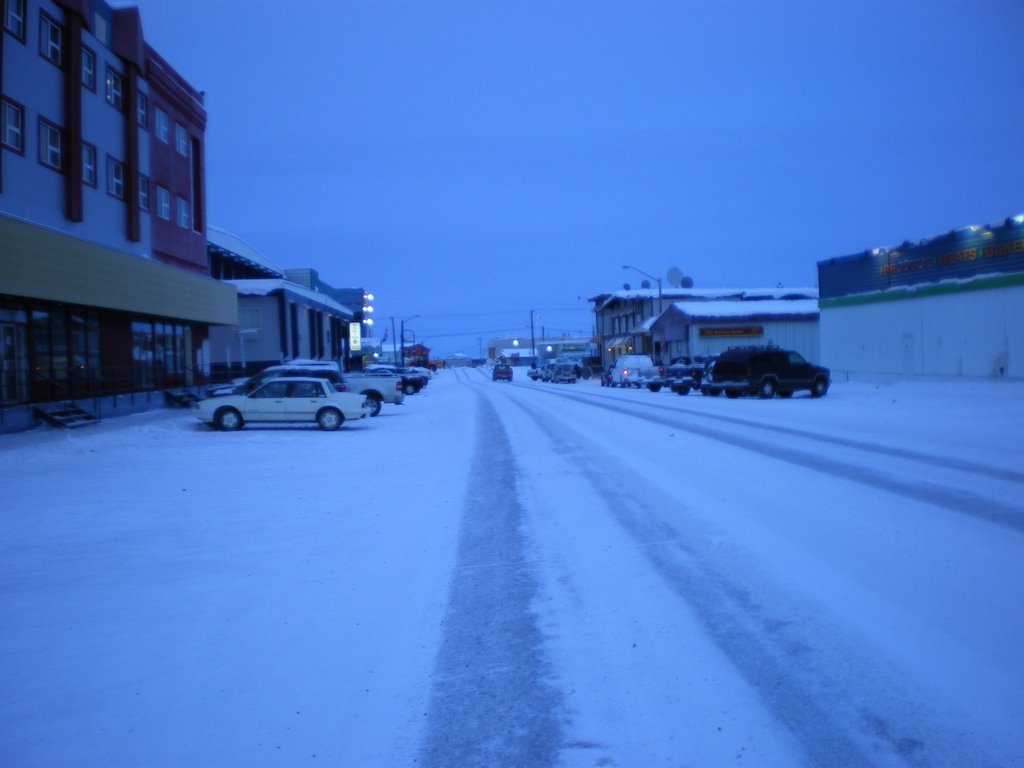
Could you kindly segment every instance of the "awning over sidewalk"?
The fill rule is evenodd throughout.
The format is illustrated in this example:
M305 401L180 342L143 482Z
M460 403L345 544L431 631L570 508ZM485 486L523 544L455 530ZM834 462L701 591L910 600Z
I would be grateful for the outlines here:
M0 294L72 304L94 308L111 309L179 320L229 325L237 324L237 296L235 288L208 277L79 239L16 219L0 215Z

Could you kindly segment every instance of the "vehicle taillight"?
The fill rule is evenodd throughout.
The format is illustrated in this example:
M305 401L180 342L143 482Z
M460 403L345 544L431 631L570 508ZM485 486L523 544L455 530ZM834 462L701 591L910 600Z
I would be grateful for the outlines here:
M348 392L348 388L347 385L343 384L339 384L335 386L338 392L340 392L345 393L343 392Z
M401 392L403 391L403 385L401 380L399 379L396 383L396 391Z

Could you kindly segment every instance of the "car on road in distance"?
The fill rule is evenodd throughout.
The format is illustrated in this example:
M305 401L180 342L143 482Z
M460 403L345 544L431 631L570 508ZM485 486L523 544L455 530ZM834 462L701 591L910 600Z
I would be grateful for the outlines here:
M248 423L300 423L315 424L325 430L336 430L347 420L357 420L370 416L371 405L365 396L346 392L339 392L331 382L322 378L304 377L274 378L247 392L207 398L195 404L193 414L201 421L223 430L238 430Z
M530 379L535 381L541 379L542 369L534 366L527 370L527 375Z
M506 364L496 364L492 370L492 381L513 381L513 371L511 366Z
M826 394L830 385L830 372L828 368L811 364L797 352L776 347L738 347L729 349L719 355L700 386L705 394L715 395L723 392L729 397L737 397L741 395L756 395L763 399L769 399L777 395L784 398L790 397L795 391L806 390L816 399Z
M562 363L555 365L552 372L551 381L554 383L576 383L578 378L575 366L571 364Z

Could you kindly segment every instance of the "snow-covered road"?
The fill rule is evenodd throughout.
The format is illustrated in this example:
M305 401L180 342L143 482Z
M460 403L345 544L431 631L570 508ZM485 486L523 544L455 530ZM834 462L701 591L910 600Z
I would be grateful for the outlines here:
M128 417L70 434L43 431L0 438L4 523L0 531L0 764L95 766L639 766L990 766L1024 764L1024 593L1024 385L1017 383L836 384L826 398L762 401L528 382L491 383L483 370L448 370L406 404L332 434L306 429L249 429L230 434L208 431L181 412Z

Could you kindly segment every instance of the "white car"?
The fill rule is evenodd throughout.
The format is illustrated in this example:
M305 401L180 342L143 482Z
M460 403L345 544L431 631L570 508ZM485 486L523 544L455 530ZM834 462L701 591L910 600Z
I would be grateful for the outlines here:
M218 396L202 400L193 407L193 413L199 420L224 430L238 430L248 422L261 422L280 423L292 422L316 424L325 430L336 430L347 420L366 418L371 414L372 406L365 396L339 391L326 379L290 377L270 380L248 393Z
M609 386L627 387L632 386L637 387L646 386L648 382L657 377L659 372L649 355L626 355L618 357L610 374Z

